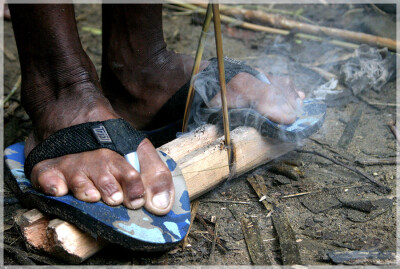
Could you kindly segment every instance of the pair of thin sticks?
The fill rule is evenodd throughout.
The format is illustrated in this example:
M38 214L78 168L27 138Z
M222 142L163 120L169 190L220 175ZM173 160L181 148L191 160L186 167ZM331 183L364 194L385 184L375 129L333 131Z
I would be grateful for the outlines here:
M189 90L186 104L183 122L182 132L186 132L189 118L190 110L194 96L194 77L198 74L204 48L205 40L211 21L211 17L213 17L214 25L216 47L218 64L219 78L221 90L221 97L224 131L225 139L224 143L228 153L229 167L232 168L233 158L231 143L228 111L226 93L226 86L224 66L221 27L219 8L219 4L208 4L205 18L195 57L195 60L192 72Z

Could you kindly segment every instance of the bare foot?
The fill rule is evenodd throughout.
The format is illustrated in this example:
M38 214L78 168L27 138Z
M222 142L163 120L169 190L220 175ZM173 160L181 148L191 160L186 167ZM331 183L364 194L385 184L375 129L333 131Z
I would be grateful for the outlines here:
M162 26L161 5L105 5L103 9L103 52L101 81L103 90L116 112L138 129L155 129L177 120L182 119L186 100L180 100L174 109L165 115L157 114L165 103L190 79L194 58L168 51L163 37ZM227 84L228 102L229 107L252 107L272 120L281 123L290 123L294 121L296 112L301 105L304 94L298 93L289 80L281 78L271 78L272 85L267 84L246 73L240 73ZM217 95L210 101L209 106L220 106L220 96ZM205 69L209 62L203 61L200 68Z
M193 64L193 58L188 56L168 51L165 48L158 53L156 57L151 58L144 63L136 63L135 57L129 57L129 51L124 51L119 48L109 50L107 61L103 61L102 78L102 84L105 95L110 101L114 109L138 129L155 129L182 118L184 113L184 105L187 100L181 100L180 104L175 107L177 111L173 111L168 115L162 115L156 114L162 107L190 78L191 69ZM305 94L297 90L289 78L283 77L274 77L268 76L271 83L270 85L247 73L239 73L227 84L227 99L229 108L253 108L263 115L276 122L286 124L294 122L301 108ZM211 107L221 107L221 102L220 92L206 104ZM209 63L203 60L200 70L206 68ZM157 116L157 125L152 121ZM137 74L131 77L127 74Z
M116 111L138 129L155 129L177 120L182 119L186 100L180 100L176 107L164 115L157 114L165 103L190 79L193 63L193 58L167 50L163 35L161 5L103 5L103 51L101 82L105 94ZM290 123L295 120L296 112L302 104L304 93L298 93L289 80L281 78L271 78L272 86L267 84L246 73L240 73L227 84L228 102L229 107L252 107L272 120L281 123ZM210 101L209 106L220 106L220 96L217 95ZM200 69L205 69L209 62L203 61Z

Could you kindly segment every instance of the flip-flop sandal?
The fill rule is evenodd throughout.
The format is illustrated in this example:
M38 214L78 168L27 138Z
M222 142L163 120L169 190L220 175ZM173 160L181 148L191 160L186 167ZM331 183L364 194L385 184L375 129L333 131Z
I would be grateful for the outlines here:
M135 130L125 121L121 119L114 119L101 122L92 122L76 125L56 132L33 149L25 161L24 152L24 143L18 143L8 147L5 151L6 182L15 193L18 199L28 207L35 207L42 211L70 222L95 237L99 236L108 241L135 250L160 251L170 249L179 243L187 234L190 222L190 203L185 181L177 164L166 154L160 151L158 152L160 157L171 171L175 188L175 200L172 210L164 216L155 216L144 209L132 210L128 209L122 205L114 207L109 206L102 202L90 203L80 201L70 194L60 197L48 196L35 190L30 181L25 175L30 175L34 165L42 160L56 158L64 155L92 150L100 148L107 148L115 151L124 156L138 171L140 169L136 153L137 146L144 138L143 134Z

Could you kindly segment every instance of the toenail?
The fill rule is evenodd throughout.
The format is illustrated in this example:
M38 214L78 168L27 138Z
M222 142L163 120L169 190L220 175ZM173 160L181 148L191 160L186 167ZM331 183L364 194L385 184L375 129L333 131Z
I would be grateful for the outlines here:
M93 189L88 189L90 190L86 190L84 194L85 194L86 197L90 197L91 198L97 197L99 195L98 191Z
M296 101L296 109L302 109L303 104L303 100L299 98L297 98Z
M53 196L57 195L57 188L55 187L51 187L49 191L49 194Z
M131 201L130 204L133 209L135 209L139 208L144 205L145 201L144 198L138 198L136 199Z
M152 200L153 205L158 208L163 209L167 208L169 204L169 193L167 192L163 192L155 195L154 196Z
M118 203L122 200L123 196L121 192L117 192L113 194L112 194L110 198L116 203Z

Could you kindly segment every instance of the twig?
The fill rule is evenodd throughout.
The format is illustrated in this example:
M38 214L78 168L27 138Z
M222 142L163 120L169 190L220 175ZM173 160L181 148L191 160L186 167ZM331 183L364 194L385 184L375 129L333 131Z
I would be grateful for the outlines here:
M264 199L261 200L262 197L267 194L267 190L265 185L261 184L260 184L259 180L258 180L260 176L258 175L254 175L256 176L251 176L247 177L247 180L254 190L266 209L270 212L274 211L273 210L273 205Z
M16 82L10 92L3 101L2 106L3 108L4 106L4 105L14 94L20 86L21 84L21 76L20 74Z
M308 34L301 33L297 33L295 36L302 39L317 41L321 42L325 41L332 44L342 47L352 49L356 49L360 46L357 44L351 43L343 41L337 40L327 40L321 37L315 36Z
M286 30L269 27L242 21L225 15L221 15L221 21L235 26L250 30L264 32L272 34L279 34L287 36L292 32ZM336 40L326 40L321 37L298 33L294 36L302 39L311 40L321 42L325 41L332 44L343 47L347 48L354 49L359 47L359 45L347 42ZM192 10L201 14L205 14L206 13L205 9L194 5L188 4L182 4L175 0L169 0L167 1L176 5Z
M212 244L209 257L209 263L213 263L214 261L214 256L216 241L218 237L218 217L215 222L214 230L214 234L212 242Z
M18 102L14 102L12 103L5 109L4 114L4 118L6 118L10 117L19 106L20 104Z
M189 245L188 238L193 222L197 213L200 202L199 200L196 200L191 203L191 218L190 223L187 234L186 235L183 241L182 248L186 248Z
M398 135L397 136L398 132L397 130L396 123L393 121L392 121L388 123L388 125L391 131L396 139L398 143L400 143L400 139Z
M325 143L314 138L309 137L308 139L314 142L322 147L327 150L339 156L339 157L348 161L351 161L355 159L355 156L344 156L347 155L352 155L347 152L346 153L341 150L342 149L337 149L331 146L330 144L326 143Z
M316 60L315 62L310 64L310 66L314 66L316 67L322 65L332 64L346 61L355 56L355 52L343 54L342 56L336 57L336 56L338 52L336 51L335 53L330 55L328 59L325 55Z
M354 136L354 134L359 124L360 119L364 108L364 104L358 104L358 105L352 113L350 119L347 123L345 128L337 144L338 146L339 147L343 149L348 147L348 146L351 142Z
M305 23L301 23L297 21L288 19L282 16L271 14L261 11L256 11L232 8L228 9L223 9L224 5L221 5L221 13L232 16L240 16L248 20L253 20L258 21L277 27L293 30L300 30L300 31L318 35L333 36L362 43L365 43L377 46L386 47L393 51L396 51L397 41L392 39L368 34L335 28L315 25ZM201 6L204 4L197 4Z
M253 203L249 202L238 201L224 200L226 201L222 200L202 200L201 203L220 203L237 204L242 204L253 205Z
M392 158L380 159L360 160L356 160L356 163L363 166L383 165L393 165L400 164L400 160L398 161L396 157Z
M310 194L316 193L320 193L326 191L326 189L319 189L321 190L317 190L305 192L292 194L287 195L283 196L280 196L279 199L283 199L297 197ZM329 189L347 189L361 187L366 185L350 185L352 186L346 186L332 187Z
M308 18L301 15L300 14L299 9L294 12L286 10L283 10L271 8L267 8L263 6L258 6L259 9L267 12L278 13L286 15L291 15L312 24L315 24L315 22Z
M388 14L384 11L378 7L374 4L371 4L371 5L374 10L382 15L387 16Z
M386 194L391 192L391 188L380 183L367 174L355 168L345 164L339 161L329 157L321 153L315 151L301 150L297 149L296 151L300 153L314 154L324 158L336 164L344 167L362 176L368 180L371 183L377 187L382 193L386 193Z
M227 250L223 245L219 237L215 236L215 234L213 230L208 226L204 219L201 215L197 213L196 215L196 219L199 221L212 237L215 237L216 242L218 246L219 246L223 253L226 253Z
M372 102L368 102L370 101L362 100L369 105L374 106L385 106L396 107L400 107L400 104L392 103L388 103Z
M310 191L309 192L305 192L293 194L288 195L280 197L278 198L282 199L285 198L290 198L297 197L305 195L312 193L314 192Z

